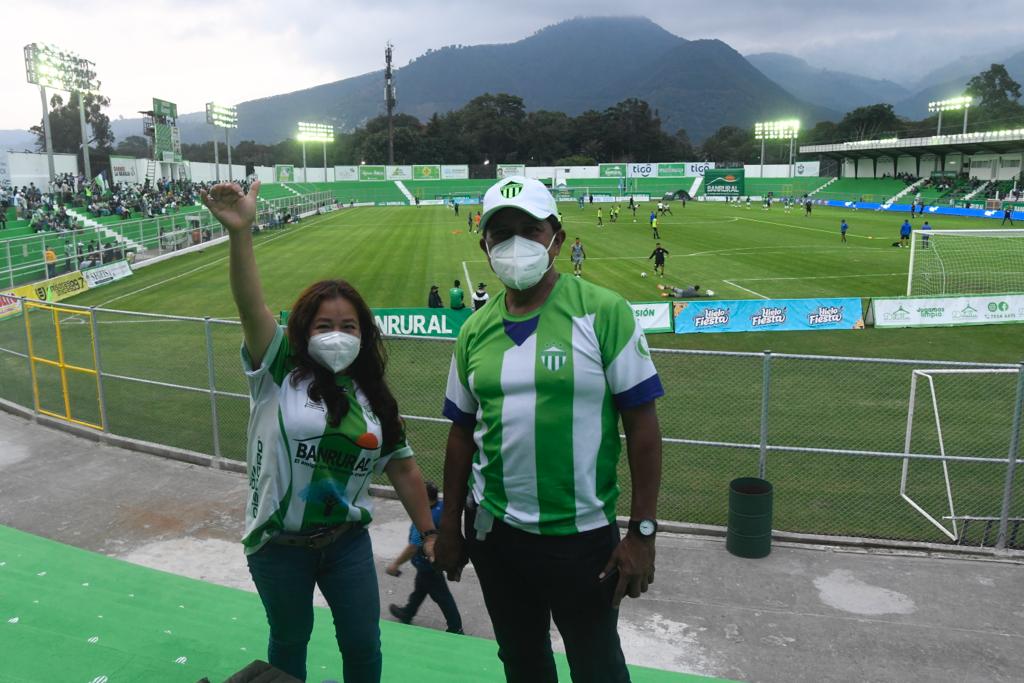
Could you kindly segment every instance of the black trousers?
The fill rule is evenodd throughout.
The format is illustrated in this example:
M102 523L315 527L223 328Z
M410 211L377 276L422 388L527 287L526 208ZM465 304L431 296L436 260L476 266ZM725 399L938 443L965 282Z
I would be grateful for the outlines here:
M417 568L414 584L414 590L410 595L405 609L411 618L415 615L428 595L440 608L446 620L448 631L455 632L462 630L462 620L453 596L443 575L432 568L423 569Z
M503 661L507 683L555 683L557 677L550 639L550 625L552 617L564 641L572 678L575 683L628 683L630 679L625 663L617 630L618 611L610 605L616 577L603 582L597 578L619 540L619 529L614 525L570 536L541 536L521 531L495 520L492 530L483 541L477 541L470 525L467 535L469 555L477 574L499 646L499 658Z

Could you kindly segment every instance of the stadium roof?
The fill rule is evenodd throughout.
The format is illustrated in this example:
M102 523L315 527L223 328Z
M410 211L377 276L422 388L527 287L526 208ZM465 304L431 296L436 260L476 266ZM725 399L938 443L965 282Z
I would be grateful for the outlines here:
M1024 128L1010 130L934 136L915 138L893 138L818 145L801 145L799 149L800 154L819 154L836 158L851 157L874 158L899 154L912 155L962 153L967 154L1016 152L1024 150Z

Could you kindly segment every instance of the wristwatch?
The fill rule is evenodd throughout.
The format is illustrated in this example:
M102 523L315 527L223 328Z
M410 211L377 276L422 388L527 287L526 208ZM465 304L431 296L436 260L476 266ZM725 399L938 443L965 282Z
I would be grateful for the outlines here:
M639 520L630 520L627 527L628 531L637 535L645 539L653 539L657 531L658 527L657 521L653 519L641 519Z
M437 535L439 532L437 528L433 528L420 532L421 538L425 540L428 536Z

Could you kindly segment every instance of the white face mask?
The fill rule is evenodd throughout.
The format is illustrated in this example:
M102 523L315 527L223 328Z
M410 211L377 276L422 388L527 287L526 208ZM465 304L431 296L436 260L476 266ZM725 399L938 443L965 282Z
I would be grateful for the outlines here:
M360 338L350 334L338 331L333 331L312 336L308 343L308 351L311 357L319 363L337 373L347 369L355 360L360 352L361 344Z
M498 278L508 287L518 290L525 290L537 284L554 263L548 263L548 252L557 236L556 232L546 249L542 244L517 235L503 241L488 250L491 265Z

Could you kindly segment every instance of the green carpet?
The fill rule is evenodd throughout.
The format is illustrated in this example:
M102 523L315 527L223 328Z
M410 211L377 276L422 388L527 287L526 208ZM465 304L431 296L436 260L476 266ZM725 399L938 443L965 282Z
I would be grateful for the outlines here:
M122 681L167 682L196 681L205 676L220 682L255 659L266 659L267 624L257 595L157 571L0 526L0 682L77 681L84 683L117 683ZM384 681L436 683L504 681L494 642L382 621ZM309 680L341 679L341 665L328 610L318 608L308 659ZM631 666L634 683L705 681L710 679ZM570 680L564 656L557 655L560 679Z

